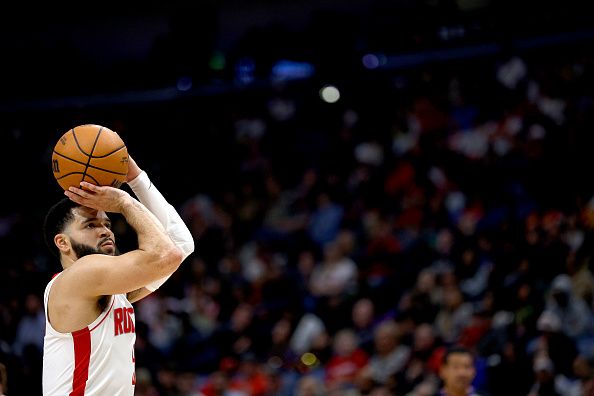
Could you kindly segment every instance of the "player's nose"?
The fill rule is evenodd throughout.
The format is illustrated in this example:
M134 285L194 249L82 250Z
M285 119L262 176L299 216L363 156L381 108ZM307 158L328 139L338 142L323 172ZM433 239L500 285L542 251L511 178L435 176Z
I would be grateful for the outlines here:
M100 237L105 237L110 236L113 240L113 235L114 235L111 229L105 226L101 226L99 230L100 230Z

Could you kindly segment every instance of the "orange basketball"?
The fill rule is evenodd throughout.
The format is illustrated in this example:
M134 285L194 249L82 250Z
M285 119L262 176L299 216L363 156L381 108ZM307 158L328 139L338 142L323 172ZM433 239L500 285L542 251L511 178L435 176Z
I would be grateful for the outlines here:
M124 181L128 171L128 152L125 144L118 134L108 128L98 125L88 124L75 127L63 134L55 145L52 156L52 167L54 176L61 187L65 190L70 186L78 186L82 180L96 185L115 187L119 188Z

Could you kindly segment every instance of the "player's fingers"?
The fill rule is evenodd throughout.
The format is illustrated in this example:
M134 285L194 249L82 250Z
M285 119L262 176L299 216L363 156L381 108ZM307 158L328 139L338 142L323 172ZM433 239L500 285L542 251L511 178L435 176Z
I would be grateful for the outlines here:
M82 189L71 186L70 188L69 186L69 191L82 197L86 198L90 198L92 195L92 194Z
M92 191L96 192L100 190L101 189L97 186L93 184L83 181L81 183L80 181L80 186Z
M81 205L83 200L82 197L70 191L66 190L65 189L64 193L70 200Z

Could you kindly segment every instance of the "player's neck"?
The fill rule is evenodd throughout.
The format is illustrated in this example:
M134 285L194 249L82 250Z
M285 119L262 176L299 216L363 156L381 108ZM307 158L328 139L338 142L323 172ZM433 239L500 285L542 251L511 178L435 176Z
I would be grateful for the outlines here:
M64 270L70 267L78 258L75 256L61 254L61 264Z

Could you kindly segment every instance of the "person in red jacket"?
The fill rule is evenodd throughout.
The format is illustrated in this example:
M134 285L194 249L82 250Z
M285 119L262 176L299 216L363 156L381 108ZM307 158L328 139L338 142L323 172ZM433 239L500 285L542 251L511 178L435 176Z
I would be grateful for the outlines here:
M344 329L337 332L334 338L333 347L333 353L330 359L326 365L325 381L328 389L333 390L354 387L354 381L359 372L368 363L369 357L358 344L358 340L353 330L349 329Z

